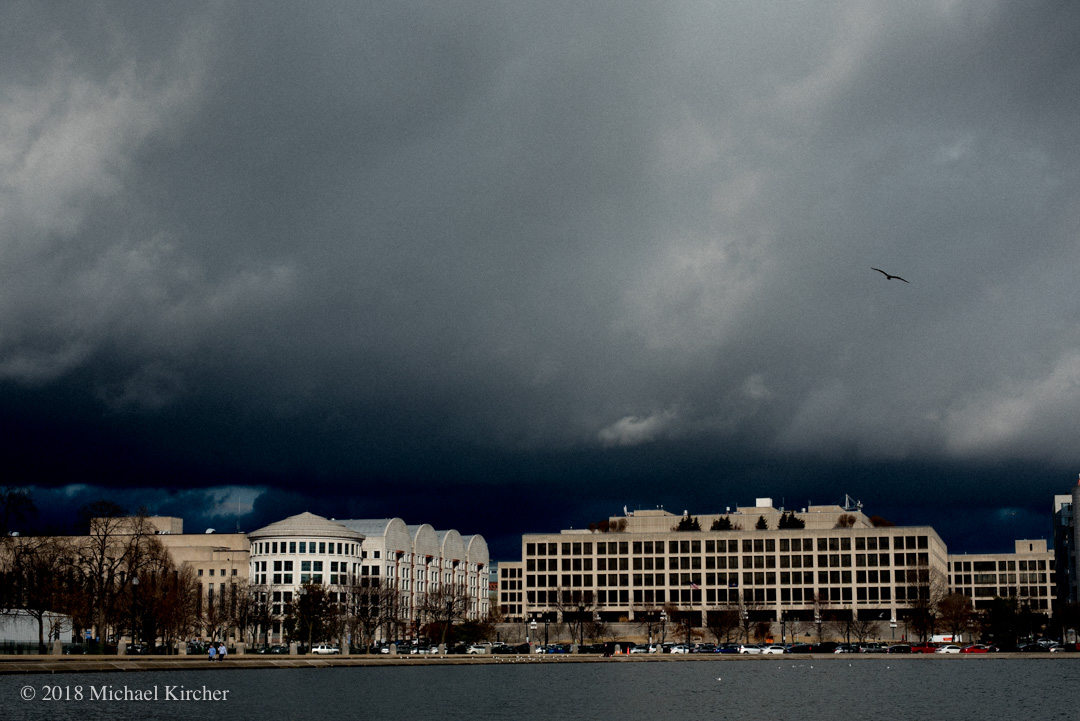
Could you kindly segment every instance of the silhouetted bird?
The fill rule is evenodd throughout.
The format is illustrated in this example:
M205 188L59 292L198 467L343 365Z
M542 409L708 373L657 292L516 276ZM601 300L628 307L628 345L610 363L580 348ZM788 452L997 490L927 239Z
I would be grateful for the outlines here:
M905 279L901 277L896 275L892 275L880 269L871 267L873 271L874 270L885 275L886 279L897 279L906 283L910 282Z

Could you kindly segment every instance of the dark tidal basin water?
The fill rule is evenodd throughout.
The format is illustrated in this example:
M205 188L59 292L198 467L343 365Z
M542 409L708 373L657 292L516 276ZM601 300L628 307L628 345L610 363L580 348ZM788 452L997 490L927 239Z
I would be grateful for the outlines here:
M591 663L526 663L474 666L358 667L341 668L147 672L0 676L0 718L13 720L184 719L231 721L290 719L598 719L797 719L809 721L841 718L903 720L954 719L1080 719L1080 659L809 659L794 661L787 658L770 661ZM165 701L167 687L176 691L194 689L228 691L226 702ZM109 701L93 698L92 688L122 694L127 689L157 689L158 701ZM73 700L42 700L59 692ZM74 700L76 686L81 688L82 700Z

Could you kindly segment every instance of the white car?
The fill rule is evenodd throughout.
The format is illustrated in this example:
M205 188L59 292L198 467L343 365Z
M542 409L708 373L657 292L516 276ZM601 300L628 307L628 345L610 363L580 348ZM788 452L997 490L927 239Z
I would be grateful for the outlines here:
M786 653L786 648L782 645L777 645L773 644L762 648L760 652L764 654L780 655Z
M934 652L936 654L959 654L961 650L958 645L949 644L938 647Z
M466 654L471 655L477 655L484 654L488 653L488 648L483 645L478 644L474 644L469 646L466 651Z
M760 646L743 644L738 647L738 654L762 654L763 650Z
M688 646L684 644L679 644L671 647L670 654L689 654L690 650Z
M313 654L329 655L336 654L340 654L340 648L329 644L321 643L323 644L317 644L312 647L311 652Z

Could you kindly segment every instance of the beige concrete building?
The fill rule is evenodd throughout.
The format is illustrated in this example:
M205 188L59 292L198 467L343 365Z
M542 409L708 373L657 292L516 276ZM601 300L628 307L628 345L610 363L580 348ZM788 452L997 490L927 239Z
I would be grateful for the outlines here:
M201 586L200 607L206 608L225 599L232 588L245 585L249 579L250 542L244 533L218 533L211 528L202 533L184 533L183 520L175 517L148 517L148 521L155 527L157 540L167 549L173 561L181 568L190 568Z
M693 518L656 510L638 511L607 520L608 531L576 530L522 536L522 564L500 563L500 605L507 620L560 616L567 611L592 612L602 621L626 621L667 608L691 613L695 625L704 625L710 611L736 609L755 621L810 620L827 608L831 614L877 620L903 619L910 599L937 578L944 582L948 574L947 548L932 527L876 527L858 506L811 506L791 512L773 507L771 499L758 499L756 505ZM702 530L675 530L683 519L696 522Z
M360 577L378 577L391 583L400 593L400 615L406 627L413 628L418 619L417 609L426 593L439 593L440 588L454 587L464 589L466 594L466 618L474 620L486 618L490 610L490 599L488 593L488 570L490 562L486 540L480 535L462 535L456 530L436 530L428 524L408 525L400 518L384 519L350 519L336 522L365 536Z
M968 596L976 609L988 608L994 597L1014 598L1032 610L1052 615L1056 583L1054 551L1047 548L1047 540L1035 540L1016 540L1014 552L1005 554L952 554L948 555L949 577L949 586L952 591Z
M247 534L251 544L250 573L253 583L268 587L272 603L272 614L279 619L272 630L271 640L279 640L281 632L280 618L302 584L317 583L340 589L355 583L376 582L396 591L398 626L402 635L414 636L422 622L422 602L443 590L454 589L463 593L464 616L467 620L485 618L489 611L487 569L489 564L487 544L480 535L463 536L455 530L437 531L429 524L407 525L400 518L332 520L304 512Z

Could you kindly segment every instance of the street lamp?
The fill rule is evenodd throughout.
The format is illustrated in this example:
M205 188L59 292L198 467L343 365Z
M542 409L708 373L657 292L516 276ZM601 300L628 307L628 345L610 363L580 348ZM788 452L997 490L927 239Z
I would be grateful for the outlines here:
M660 614L661 630L661 645L666 641L666 627L667 617L666 610L661 610Z
M132 586L132 604L131 613L132 621L131 630L132 646L134 647L136 640L136 610L137 592L139 580L138 577L133 575L131 580Z
M531 647L530 634L530 629L534 637L537 628L537 624L535 618L532 618L530 622L527 627L527 632L526 643L530 646L529 650L530 654L532 651Z

